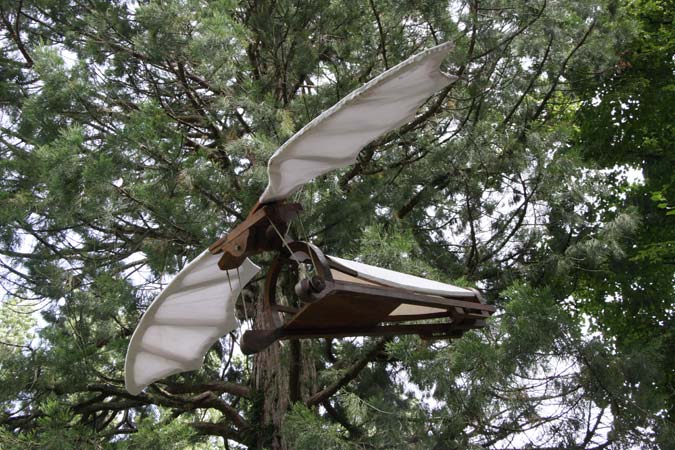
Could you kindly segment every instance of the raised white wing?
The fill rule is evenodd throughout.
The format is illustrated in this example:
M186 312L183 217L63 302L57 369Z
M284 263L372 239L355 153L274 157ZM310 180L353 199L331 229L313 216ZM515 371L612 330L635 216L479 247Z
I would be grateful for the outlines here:
M446 86L456 78L439 71L441 62L454 46L448 42L426 50L393 67L351 93L310 122L281 146L270 159L268 165L269 184L259 200L262 204L286 198L304 184L322 174L354 164L361 149L376 138L411 120L419 106L435 92Z
M241 290L255 275L260 269L247 258L238 269L225 272L219 269L217 262L221 255L212 255L207 249L182 269L152 303L141 319L131 339L125 360L125 384L128 392L136 394L155 381L176 373L199 369L208 350L220 337L237 328L238 324L235 316L234 303Z

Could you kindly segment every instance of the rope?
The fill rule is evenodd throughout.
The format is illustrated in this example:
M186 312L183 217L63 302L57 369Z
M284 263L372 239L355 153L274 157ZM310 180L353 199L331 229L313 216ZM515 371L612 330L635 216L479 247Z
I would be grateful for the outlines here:
M314 259L314 255L312 251L311 250L309 242L309 237L304 227L302 220L298 217L298 221L300 225L301 231L301 232L304 236L306 244L307 244L307 248L314 271L315 275L317 272L317 265L315 260Z
M294 253L291 249L286 240L281 234L279 230L272 220L268 219L271 224L278 235L282 241L283 245L287 248L291 256ZM315 273L317 273L317 266L314 257L313 253L308 242L306 242L307 246L307 251L310 257L311 263ZM310 278L307 275L306 270L303 265L298 265L302 276L306 278ZM307 235L306 234L303 227L301 220L300 223L303 234Z
M286 247L290 254L291 256L294 252L291 249L286 240L277 227L273 221L268 217L268 220L272 226L275 231L278 235L282 241L283 245Z
M237 265L236 270L239 286L239 291L238 298L241 298L244 311L245 320L248 322L249 318L247 313L246 300L243 294L243 287L241 281L239 269L239 265L238 267Z
M227 277L230 290L231 291L233 290L230 277L229 270L224 271L226 272Z

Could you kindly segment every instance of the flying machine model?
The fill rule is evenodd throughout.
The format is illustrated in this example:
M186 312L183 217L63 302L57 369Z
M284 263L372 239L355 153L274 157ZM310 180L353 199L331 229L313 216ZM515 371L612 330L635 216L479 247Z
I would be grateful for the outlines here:
M277 252L267 272L264 293L264 312L270 316L272 328L248 330L243 334L240 345L243 352L248 354L260 352L278 340L307 338L417 334L426 339L460 337L466 330L482 327L495 308L485 303L477 290L463 288L327 255L311 243L291 240L284 235L288 225L303 210L299 204L285 202L288 197L315 177L354 164L361 149L376 138L413 119L417 110L431 95L450 84L456 78L441 72L440 65L453 47L449 42L428 49L391 68L353 92L313 120L283 144L271 157L268 164L269 184L246 219L184 267L152 303L142 317L131 339L125 360L125 385L129 393L136 394L153 382L173 374L200 368L207 350L222 336L236 329L235 302L241 291L260 270L249 258L262 252ZM296 306L278 301L276 289L279 276L285 268L308 264L313 270L301 277L295 286Z

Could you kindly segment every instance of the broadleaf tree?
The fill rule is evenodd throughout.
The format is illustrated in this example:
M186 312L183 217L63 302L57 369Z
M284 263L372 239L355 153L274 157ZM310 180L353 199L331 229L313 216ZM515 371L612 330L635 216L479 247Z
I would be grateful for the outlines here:
M394 448L665 448L672 437L672 374L660 332L635 327L634 345L625 345L610 312L597 306L612 293L597 294L603 281L593 274L610 272L618 262L635 261L629 241L641 232L641 211L619 201L626 187L599 165L633 163L628 142L619 155L609 144L610 136L583 128L591 115L598 129L612 125L590 109L600 94L612 95L626 69L626 52L638 45L634 5L614 0L469 1L205 0L126 1L78 0L1 0L0 260L3 290L0 445L9 448ZM238 352L239 331L223 337L207 355L203 369L159 381L137 396L123 388L123 363L128 340L143 311L173 273L245 217L266 185L266 162L275 149L301 127L352 90L421 49L449 40L457 45L443 69L460 77L422 106L415 119L364 147L355 166L318 178L293 197L306 210L289 232L314 242L329 253L456 284L478 286L499 310L487 328L454 341L424 342L415 337L314 340L279 344L251 358ZM238 301L238 314L245 327L257 326L261 320L261 278L250 285ZM651 194L668 210L671 192L660 186ZM654 76L648 58L642 59L644 77ZM649 118L635 126L649 133ZM264 267L271 254L256 258ZM642 2L645 11L659 2ZM630 332L632 321L620 322Z

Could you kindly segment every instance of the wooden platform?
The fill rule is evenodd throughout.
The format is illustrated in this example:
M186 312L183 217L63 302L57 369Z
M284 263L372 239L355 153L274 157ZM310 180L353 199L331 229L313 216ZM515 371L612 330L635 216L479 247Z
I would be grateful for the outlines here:
M496 310L493 306L485 304L478 291L463 289L459 298L425 294L364 279L356 271L328 259L316 248L304 243L293 243L298 251L293 255L296 262L312 262L317 265L318 275L311 280L301 281L295 288L305 305L298 309L276 303L276 283L282 261L275 261L270 269L266 284L265 301L277 327L273 329L247 331L242 338L242 351L247 354L259 352L279 339L326 338L357 336L385 336L409 334L417 334L426 339L459 337L467 330L484 326L486 320Z

